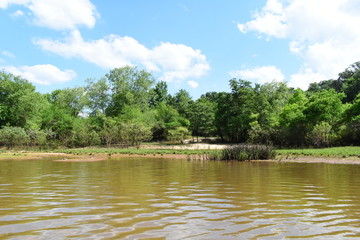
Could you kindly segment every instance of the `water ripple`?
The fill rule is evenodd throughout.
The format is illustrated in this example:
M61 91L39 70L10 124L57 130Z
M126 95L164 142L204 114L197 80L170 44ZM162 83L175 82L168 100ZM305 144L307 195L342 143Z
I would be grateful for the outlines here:
M32 161L25 171L21 162L10 163L13 171L3 171L0 180L0 229L1 239L21 240L28 239L78 239L82 240L115 239L287 239L295 238L337 239L347 237L360 238L360 221L358 217L360 213L360 181L356 182L360 168L343 166L339 170L335 165L317 169L312 165L265 164L210 162L197 163L178 160L154 159L108 160L100 163L62 164L49 161ZM334 175L330 178L322 178L330 172Z

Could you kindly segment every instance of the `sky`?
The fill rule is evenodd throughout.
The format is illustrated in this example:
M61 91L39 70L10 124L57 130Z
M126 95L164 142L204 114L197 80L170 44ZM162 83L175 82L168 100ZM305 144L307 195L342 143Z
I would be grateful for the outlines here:
M40 92L44 93L59 89L85 85L85 80L89 78L99 79L112 69L127 66L133 66L150 71L158 81L167 81L170 94L182 89L188 90L195 99L208 91L229 91L229 79L238 78L261 84L274 81L286 81L290 87L306 89L310 83L328 79L336 79L338 74L355 62L360 60L360 0L228 0L220 1L198 0L65 0L0 0L0 69L15 75L20 75L33 83Z

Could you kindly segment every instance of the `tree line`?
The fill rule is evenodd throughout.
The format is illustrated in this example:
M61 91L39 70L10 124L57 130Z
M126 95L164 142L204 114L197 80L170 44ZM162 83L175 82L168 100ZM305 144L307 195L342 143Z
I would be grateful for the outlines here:
M0 145L10 148L20 146L45 148L64 147L81 147L102 145L110 147L114 144L121 144L125 146L139 146L141 142L152 141L169 141L182 143L186 139L192 136L213 137L225 142L239 143L270 144L281 147L295 146L300 147L306 146L321 147L337 145L360 145L360 62L356 62L339 75L338 79L325 80L318 83L312 83L306 91L289 87L283 82L274 82L262 84L256 84L240 79L233 79L229 81L231 92L207 92L194 101L188 92L182 89L172 95L168 93L167 83L155 80L151 73L134 67L115 68L100 79L87 79L85 86L61 89L45 94L40 94L30 82L20 76L15 76L5 72L0 72Z

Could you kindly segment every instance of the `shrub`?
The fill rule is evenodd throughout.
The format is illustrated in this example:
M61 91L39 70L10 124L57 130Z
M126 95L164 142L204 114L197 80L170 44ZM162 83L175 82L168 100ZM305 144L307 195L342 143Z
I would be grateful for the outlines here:
M6 146L8 150L9 149L12 148L16 146L21 146L25 144L29 141L29 137L24 129L20 127L14 127L6 126L1 129L0 130L0 143Z
M308 139L310 143L314 145L316 147L329 147L332 143L335 138L334 134L332 132L332 128L329 123L325 122L321 122L321 123L315 125L313 129L307 136Z

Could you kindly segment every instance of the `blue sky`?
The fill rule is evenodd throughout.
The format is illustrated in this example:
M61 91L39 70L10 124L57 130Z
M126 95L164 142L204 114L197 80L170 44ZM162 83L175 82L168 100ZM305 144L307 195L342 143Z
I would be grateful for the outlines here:
M106 0L0 0L0 23L2 35L0 39L0 68L17 75L21 75L31 81L41 93L68 87L83 86L86 78L100 78L113 68L127 65L138 66L152 72L156 79L167 81L171 94L182 88L188 90L195 99L207 91L229 91L228 80L235 77L259 83L274 81L286 81L291 86L306 89L309 83L337 77L337 74L354 62L360 60L360 49L358 45L360 41L360 4L358 0L261 0L251 1L229 0L221 1L195 0L176 0L160 1L134 0L130 1Z

